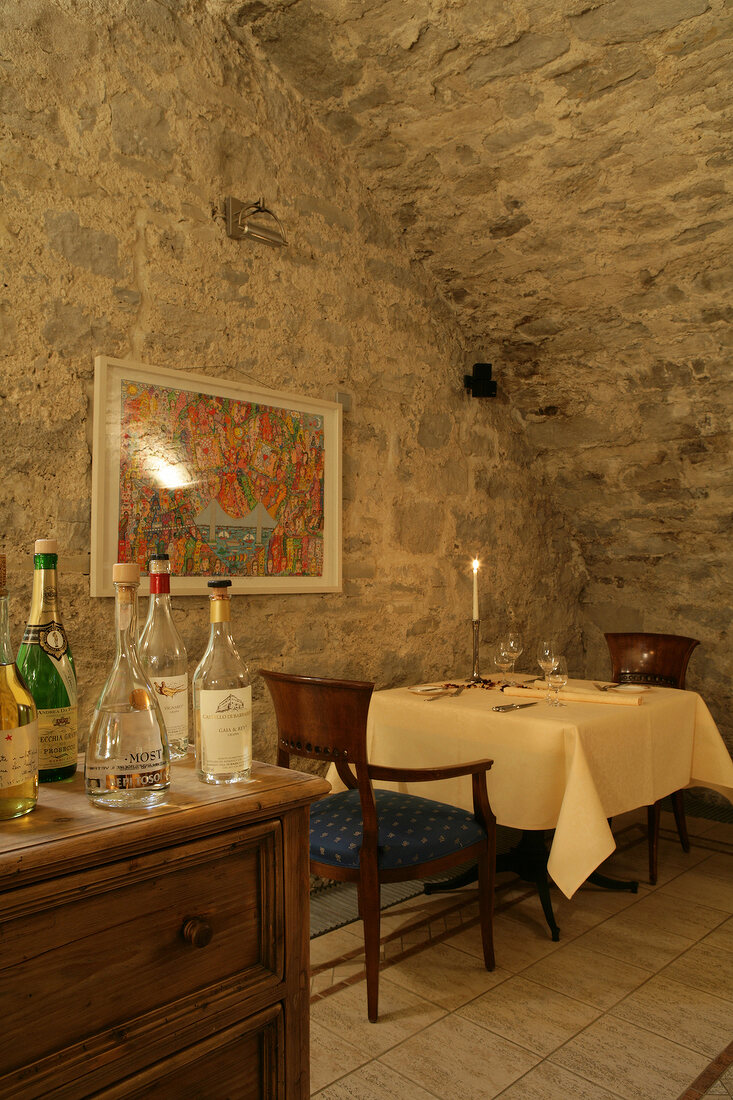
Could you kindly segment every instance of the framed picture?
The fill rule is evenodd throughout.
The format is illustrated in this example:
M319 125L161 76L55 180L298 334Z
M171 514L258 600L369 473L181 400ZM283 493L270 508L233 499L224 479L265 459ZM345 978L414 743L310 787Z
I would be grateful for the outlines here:
M341 590L341 405L277 392L246 384L101 356L95 359L92 504L91 596L114 595L111 566L118 561L137 562L141 569L141 594L148 594L148 561L154 553L169 553L172 570L171 591L179 595L207 593L207 580L223 575L232 579L232 592L266 593L327 592Z

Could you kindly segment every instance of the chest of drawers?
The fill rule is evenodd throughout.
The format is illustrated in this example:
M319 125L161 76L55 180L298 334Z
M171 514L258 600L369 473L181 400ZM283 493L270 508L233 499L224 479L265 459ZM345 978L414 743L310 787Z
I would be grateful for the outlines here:
M154 811L116 811L94 808L86 799L80 774L72 783L42 787L38 808L24 819L4 824L0 841L0 968L4 1025L0 1032L0 1096L14 1099L156 1096L184 1100L237 1100L306 1098L309 1094L308 1051L308 806L329 789L319 778L255 763L251 783L217 789L198 782L189 763L174 766L170 799Z

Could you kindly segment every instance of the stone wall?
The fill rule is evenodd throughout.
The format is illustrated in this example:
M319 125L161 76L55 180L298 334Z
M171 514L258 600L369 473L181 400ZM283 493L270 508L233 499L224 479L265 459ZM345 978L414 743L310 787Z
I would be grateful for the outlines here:
M342 594L236 597L233 609L235 639L250 665L377 680L379 686L467 672L470 667L470 559L481 556L485 642L511 619L531 637L550 628L566 640L571 658L581 661L578 597L584 574L574 543L505 398L472 401L461 387L466 358L457 327L425 273L412 262L389 218L360 183L332 136L314 124L298 99L217 19L196 3L166 6L155 2L86 3L75 0L0 2L3 65L0 235L3 277L0 310L3 484L0 514L12 596L15 644L29 605L33 540L51 534L59 538L62 607L79 671L82 735L112 659L113 601L89 598L93 356L101 353L331 399L339 389L353 399L344 422L344 584ZM283 220L290 244L280 251L226 237L221 202L229 194L248 200L263 195ZM206 598L177 598L175 611L194 669L208 637ZM256 688L255 756L274 757L273 721L260 681Z

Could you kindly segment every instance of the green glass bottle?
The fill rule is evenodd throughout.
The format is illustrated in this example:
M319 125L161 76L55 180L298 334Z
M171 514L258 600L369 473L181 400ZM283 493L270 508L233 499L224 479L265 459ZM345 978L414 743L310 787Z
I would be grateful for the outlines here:
M30 614L18 654L17 666L36 704L38 715L39 745L39 782L53 782L70 779L75 774L77 766L77 688L74 662L60 615L57 586L57 540L41 539L34 543L34 576Z

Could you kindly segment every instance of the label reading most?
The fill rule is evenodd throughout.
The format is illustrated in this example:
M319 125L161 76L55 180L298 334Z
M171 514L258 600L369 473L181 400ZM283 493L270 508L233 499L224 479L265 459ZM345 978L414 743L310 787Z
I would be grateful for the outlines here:
M117 715L115 736L125 748L119 756L96 762L87 759L85 766L85 778L88 791L103 790L126 790L156 787L169 782L170 767L164 756L157 731L151 731L149 713L145 711Z
M35 718L32 722L20 727L0 731L0 788L10 788L32 779L38 772L38 724Z
M152 677L151 681L159 704L162 710L169 742L174 743L180 743L188 741L189 723L188 700L188 678L186 674L161 677Z
M77 705L63 708L47 709L38 708L39 770L51 770L66 767L76 763L77 755Z
M252 690L249 686L222 690L200 690L199 695L201 755L202 770L211 775L222 775L243 772L251 767L252 745Z

